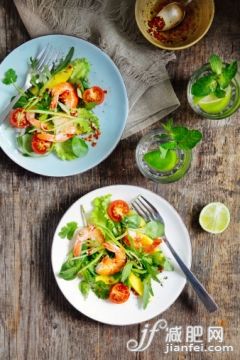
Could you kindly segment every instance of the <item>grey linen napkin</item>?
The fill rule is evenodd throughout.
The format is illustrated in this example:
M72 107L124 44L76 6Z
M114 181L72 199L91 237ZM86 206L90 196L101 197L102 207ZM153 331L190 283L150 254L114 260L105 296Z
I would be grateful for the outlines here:
M146 41L140 33L135 22L134 12L135 0L14 0L15 4L24 23L31 37L54 33L60 33L74 35L92 42L98 46L110 56L119 68L124 80L128 94L130 111L126 127L123 136L125 138L145 128L171 112L179 106L179 102L173 90L165 67L167 63L175 58L175 54L155 48Z

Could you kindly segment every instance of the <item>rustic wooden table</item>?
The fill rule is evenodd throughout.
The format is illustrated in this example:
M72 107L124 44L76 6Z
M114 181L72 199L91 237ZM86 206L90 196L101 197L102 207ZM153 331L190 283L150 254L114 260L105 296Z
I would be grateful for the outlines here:
M191 169L187 176L179 182L171 185L158 185L143 178L136 167L134 156L136 145L142 133L121 142L111 156L96 168L82 175L66 178L53 179L39 176L29 173L15 164L1 150L0 173L1 192L0 197L1 215L0 219L1 237L1 254L0 269L1 277L0 319L1 359L37 360L46 359L54 360L99 359L180 359L240 359L239 335L240 319L239 297L240 289L239 275L240 185L240 170L238 164L240 145L239 112L229 119L217 122L201 119L191 111L186 98L186 84L192 72L205 62L212 52L218 53L226 59L239 58L240 36L239 27L240 9L238 0L227 1L217 0L215 20L208 34L201 42L190 49L177 53L177 61L171 64L169 68L175 90L181 102L181 106L174 116L178 123L183 123L203 130L205 140L194 152L194 157ZM232 345L235 351L223 353L171 353L164 356L165 340L163 333L157 333L151 345L145 352L139 353L129 352L126 347L127 341L131 338L140 340L144 324L125 327L113 327L100 324L85 317L75 310L65 299L58 289L51 270L50 251L53 234L59 219L70 205L82 195L96 188L111 184L119 183L143 186L163 196L178 210L189 230L192 241L193 253L192 270L196 273L219 304L220 309L215 315L209 315L197 299L188 284L179 298L171 308L159 317L167 320L169 327L182 326L183 336L187 325L201 325L206 334L208 326L224 326L224 345ZM17 46L30 39L14 7L9 0L0 0L0 61ZM218 200L226 203L231 212L231 226L221 236L212 236L200 230L198 223L198 214L204 204ZM153 325L157 319L153 319L149 324Z

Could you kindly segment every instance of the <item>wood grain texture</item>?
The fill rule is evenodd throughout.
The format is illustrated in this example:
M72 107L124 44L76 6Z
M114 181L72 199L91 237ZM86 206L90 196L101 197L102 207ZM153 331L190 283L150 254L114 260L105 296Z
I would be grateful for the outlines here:
M138 134L122 142L108 159L92 170L82 175L62 179L46 178L32 174L17 166L0 151L0 182L1 186L0 201L1 216L0 221L1 252L0 271L1 275L0 292L0 360L7 360L83 360L124 360L191 359L202 360L225 359L234 360L240 358L239 331L240 325L239 286L240 180L240 168L238 164L240 148L240 116L239 112L227 120L217 122L201 119L189 108L186 97L186 85L191 73L206 61L212 52L217 52L227 60L233 58L239 59L240 37L239 25L240 11L238 0L226 1L216 0L216 14L213 25L208 34L200 43L187 50L177 53L177 60L168 67L174 87L181 102L181 106L174 116L177 122L198 128L203 131L205 140L194 152L194 158L191 169L187 176L178 183L169 185L158 185L143 178L137 169L134 157L136 145L142 134ZM192 325L202 325L205 331L209 325L224 326L225 332L224 344L234 346L234 353L175 353L163 355L165 339L163 334L158 333L149 349L142 353L130 353L126 348L126 343L130 338L139 339L144 325L124 327L115 327L99 324L83 316L70 306L58 289L53 276L50 263L50 248L55 228L60 218L69 206L82 195L98 187L119 183L143 186L163 196L177 209L189 229L193 248L193 270L213 295L220 306L220 312L210 316L199 302L190 287L186 286L181 296L171 308L159 317L167 320L170 327ZM14 7L9 0L0 0L0 61L15 47L29 39ZM223 201L229 207L231 214L231 223L229 229L221 236L212 236L200 230L198 223L199 210L207 203L216 200ZM149 322L152 326L157 318Z

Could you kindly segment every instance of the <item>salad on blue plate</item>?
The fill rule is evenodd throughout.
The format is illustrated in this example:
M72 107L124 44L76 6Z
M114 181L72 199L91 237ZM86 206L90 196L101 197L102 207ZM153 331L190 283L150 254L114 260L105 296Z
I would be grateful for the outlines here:
M37 60L30 57L31 77L31 87L25 92L16 85L17 77L15 70L11 68L6 72L2 81L6 85L13 85L21 95L10 114L9 119L10 125L16 129L17 146L19 151L26 156L45 156L53 152L62 160L73 160L85 156L88 152L89 144L94 147L101 133L98 117L94 114L93 109L104 102L106 91L96 85L90 87L89 80L89 76L91 68L89 61L85 58L79 58L73 59L74 51L74 46L69 51L66 57L55 63L51 69L45 66L44 70L39 74L37 70Z
M158 282L162 287L165 274L162 278L158 277L163 270L168 271L174 270L172 265L161 250L161 238L164 234L164 225L157 221L146 221L134 211L125 200L111 200L111 195L109 194L94 199L92 203L93 207L92 211L86 215L87 225L83 227L76 222L69 222L63 226L58 234L60 238L72 241L71 249L60 269L59 276L65 280L71 280L79 278L79 290L85 298L91 290L97 297L118 304L126 303L131 295L138 297L142 306L146 308L149 302L154 295L152 288L152 280Z

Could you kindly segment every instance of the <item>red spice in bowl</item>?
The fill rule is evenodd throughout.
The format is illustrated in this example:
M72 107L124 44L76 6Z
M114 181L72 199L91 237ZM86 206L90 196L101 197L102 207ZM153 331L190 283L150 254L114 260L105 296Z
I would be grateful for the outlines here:
M165 31L161 31L164 26L164 19L158 16L156 16L163 7L172 2L172 0L166 0L157 6L151 14L154 15L152 19L148 21L147 26L148 24L148 33L157 40L163 43L171 45L173 44L185 42L197 29L197 21L199 11L197 3L191 3L185 8L186 14L184 19L179 25L174 28L170 30Z

